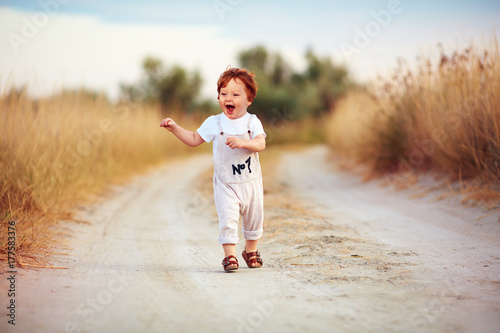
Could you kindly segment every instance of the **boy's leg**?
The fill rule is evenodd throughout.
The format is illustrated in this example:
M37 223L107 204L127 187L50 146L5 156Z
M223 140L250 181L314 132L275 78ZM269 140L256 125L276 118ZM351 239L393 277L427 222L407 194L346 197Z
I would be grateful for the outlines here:
M262 237L263 229L264 213L263 196L262 181L259 179L244 184L244 187L241 191L243 199L242 198L243 208L241 214L243 218L243 234L246 240L257 240ZM247 252L251 252L249 247ZM255 247L257 246L255 242Z
M215 204L219 221L219 232L218 243L223 245L228 244L234 244L238 243L238 227L240 214L239 213L239 200L235 192L229 187L221 183L214 174L214 196Z
M245 248L246 253L247 252L255 252L257 250L257 246L258 240L248 240L247 238Z
M241 193L245 193L244 198L245 198L242 212L243 222L243 234L246 240L245 247L245 252L247 253L256 252L258 241L261 237L263 232L263 221L264 217L263 202L263 194L262 181L258 179L245 184L245 188ZM255 268L263 266L262 264L250 259L256 259L256 256L247 257L249 267Z
M236 256L235 244L222 244L225 256L226 257L232 255Z

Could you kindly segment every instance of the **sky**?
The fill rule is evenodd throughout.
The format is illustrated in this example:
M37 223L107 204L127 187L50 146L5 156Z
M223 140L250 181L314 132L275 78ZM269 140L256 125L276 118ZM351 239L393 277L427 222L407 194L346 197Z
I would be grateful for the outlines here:
M238 66L238 52L261 44L271 52L279 52L295 71L302 71L305 67L304 54L309 47L318 55L330 57L333 62L347 66L353 79L363 83L374 82L379 75L384 76L396 67L397 59L405 59L411 63L419 56L431 56L440 42L448 51L468 46L471 42L481 45L500 35L500 0L398 0L311 0L307 1L217 0L168 1L94 0L0 0L0 91L25 84L33 95L49 94L62 88L76 89L80 87L105 92L113 99L118 98L120 83L137 83L142 75L141 62L147 56L153 56L161 59L166 66L180 65L189 70L199 70L204 80L202 92L204 97L216 99L216 81L228 65Z

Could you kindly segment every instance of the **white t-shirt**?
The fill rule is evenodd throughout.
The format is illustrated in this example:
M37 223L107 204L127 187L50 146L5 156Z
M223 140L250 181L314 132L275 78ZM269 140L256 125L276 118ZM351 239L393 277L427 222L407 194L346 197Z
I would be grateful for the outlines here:
M249 117L253 116L247 112L243 117L236 119L229 119L223 112L220 114L220 119L222 130L228 135L238 135L246 133L248 130L248 125ZM212 115L204 121L197 131L204 141L208 143L213 141L213 153L215 157L219 140L215 140L220 134L219 126L217 122L217 118L219 115ZM252 132L252 139L259 135L263 134L266 137L261 121L256 117L252 117L250 124L250 129Z

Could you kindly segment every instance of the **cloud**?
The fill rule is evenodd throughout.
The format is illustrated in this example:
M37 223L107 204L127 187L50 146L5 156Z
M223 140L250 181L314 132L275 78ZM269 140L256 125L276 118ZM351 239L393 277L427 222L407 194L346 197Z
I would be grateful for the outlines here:
M30 82L31 90L36 93L46 93L59 86L70 87L85 86L108 92L112 97L118 96L118 82L136 82L139 78L141 70L141 63L145 56L151 55L162 59L166 65L179 64L189 69L199 69L206 80L205 94L209 93L209 82L214 86L218 77L228 64L235 63L236 54L243 46L239 41L221 36L220 27L214 25L202 27L179 25L139 24L113 23L105 22L91 16L59 14L50 17L46 24L37 26L33 13L0 8L1 35L5 37L14 34L23 38L23 32L30 31L25 27L31 23L38 30L27 41L16 46L7 38L0 39L0 47L3 51L0 56L0 82L5 85L8 79L13 83Z

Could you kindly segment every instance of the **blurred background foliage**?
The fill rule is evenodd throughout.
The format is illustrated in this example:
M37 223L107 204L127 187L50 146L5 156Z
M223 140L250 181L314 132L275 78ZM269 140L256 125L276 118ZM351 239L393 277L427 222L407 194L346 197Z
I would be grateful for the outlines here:
M255 73L259 88L258 94L249 111L257 115L263 120L269 122L276 118L277 114L291 120L299 120L311 116L317 118L331 111L337 102L354 83L350 80L348 71L345 66L334 64L329 57L321 57L317 55L310 49L305 52L306 67L303 72L296 71L279 52L270 52L263 46L256 46L240 52L238 56L239 68L244 68ZM142 64L143 75L139 82L132 84L121 84L121 101L126 102L159 103L164 114L169 110L184 111L182 112L218 113L219 109L215 101L202 99L199 93L203 82L198 70L190 71L178 65L167 66L159 59L152 57L147 57Z

